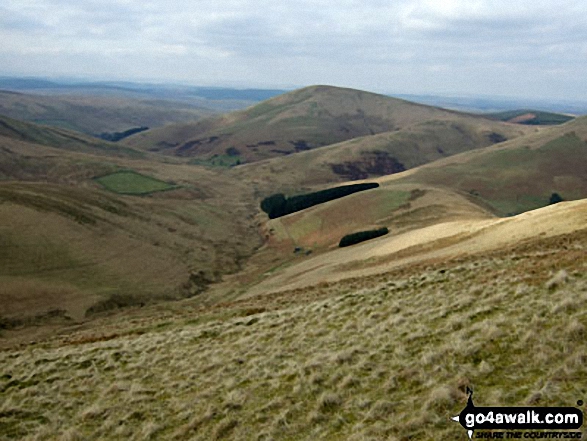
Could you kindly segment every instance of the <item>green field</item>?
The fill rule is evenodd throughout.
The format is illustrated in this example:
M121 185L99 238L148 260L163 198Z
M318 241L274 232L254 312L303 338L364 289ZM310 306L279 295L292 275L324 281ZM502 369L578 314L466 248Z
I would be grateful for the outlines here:
M95 179L105 188L113 192L121 194L144 195L160 191L164 191L178 188L178 186L148 176L142 175L133 171L121 171Z

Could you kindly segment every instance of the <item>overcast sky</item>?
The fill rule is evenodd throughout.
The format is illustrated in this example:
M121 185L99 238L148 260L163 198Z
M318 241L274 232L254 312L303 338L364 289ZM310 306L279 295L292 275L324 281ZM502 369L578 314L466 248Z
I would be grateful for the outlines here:
M197 85L229 85L243 87L291 87L320 84L354 87L378 92L459 95L486 95L587 100L587 2L583 0L361 0L290 0L173 0L3 0L0 4L0 74L7 75L87 77L100 80L113 79L187 83Z

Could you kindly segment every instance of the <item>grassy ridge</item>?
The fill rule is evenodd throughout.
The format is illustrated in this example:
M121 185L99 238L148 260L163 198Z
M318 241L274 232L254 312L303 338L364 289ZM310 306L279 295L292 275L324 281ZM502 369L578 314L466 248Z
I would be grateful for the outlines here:
M362 137L321 148L234 168L229 172L238 179L253 181L265 194L292 191L288 189L331 184L335 182L347 182L351 180L372 178L395 173L464 152L494 145L497 140L512 139L522 136L534 129L524 126L505 125L487 120L472 119L468 117L453 115L451 119L429 121L413 125L403 130Z

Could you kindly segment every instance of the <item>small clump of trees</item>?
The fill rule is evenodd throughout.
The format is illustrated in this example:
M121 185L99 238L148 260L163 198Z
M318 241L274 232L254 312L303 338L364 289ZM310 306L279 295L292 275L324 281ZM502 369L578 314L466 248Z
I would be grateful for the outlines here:
M355 184L331 188L311 193L294 196L287 198L281 193L272 195L264 199L261 203L261 209L272 219L287 215L323 203L349 195L358 192L379 187L379 183L365 183L361 184Z
M555 192L556 193L552 193L550 197L549 202L550 205L558 203L564 201L564 200L559 194Z
M378 229L362 231L346 235L341 239L339 243L339 247L344 247L349 246L368 240L382 236L388 234L389 232L388 228L383 227Z

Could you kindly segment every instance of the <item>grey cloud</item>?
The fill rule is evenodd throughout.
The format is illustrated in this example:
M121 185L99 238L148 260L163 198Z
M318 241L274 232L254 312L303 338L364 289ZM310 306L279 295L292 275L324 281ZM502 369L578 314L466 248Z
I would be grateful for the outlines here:
M479 85L478 78L487 78L486 83L513 87L505 75L527 76L541 69L541 76L552 75L551 85L559 81L551 71L558 67L570 79L585 71L587 54L587 7L582 0L535 1L475 0L400 0L392 2L380 0L355 1L351 0L278 2L266 0L178 0L171 2L156 0L37 0L24 8L19 7L22 0L7 0L0 10L0 36L3 41L3 61L24 71L38 69L40 55L29 54L24 49L38 42L39 52L59 54L59 63L49 63L60 69L69 65L69 73L94 72L99 75L108 75L123 68L132 78L141 75L173 80L189 78L191 82L238 81L271 84L287 82L336 82L365 87L372 83L383 89L386 82L413 92L431 88L473 88Z
M8 9L4 7L0 7L0 28L6 31L25 32L36 32L47 29L47 26L40 20L35 18L31 18L23 14Z

